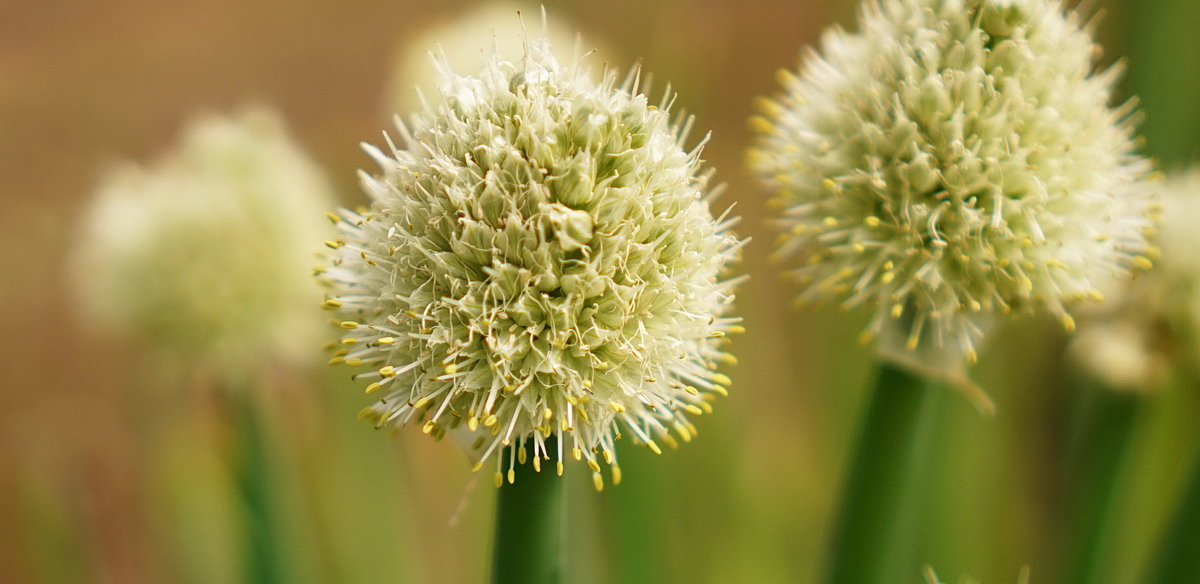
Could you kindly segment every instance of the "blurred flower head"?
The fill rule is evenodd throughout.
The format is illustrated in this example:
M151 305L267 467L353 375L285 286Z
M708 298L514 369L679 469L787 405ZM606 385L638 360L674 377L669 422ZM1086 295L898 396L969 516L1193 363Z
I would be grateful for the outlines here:
M741 244L728 230L732 220L710 214L709 172L703 171L699 149L684 150L689 121L671 121L667 103L652 106L639 91L636 71L621 85L611 70L597 83L581 63L559 64L546 38L529 38L525 56L512 62L493 54L479 75L457 76L447 70L439 85L443 98L400 128L406 146L384 153L369 148L382 174L362 177L372 207L356 212L341 210L340 235L326 278L332 290L327 303L346 330L334 362L365 368L366 392L383 396L363 414L378 425L414 423L437 439L449 432L466 442L479 467L494 457L501 482L502 448L510 448L508 480L512 481L512 461L555 459L560 474L566 455L587 462L599 489L601 461L612 465L614 483L620 479L613 444L625 432L654 451L696 433L689 417L709 410L709 398L724 391L729 379L714 370L727 355L720 348L738 319L728 316L733 284L720 276Z
M1200 230L1195 229L1200 220L1200 167L1170 175L1162 183L1151 185L1161 198L1163 220L1158 240L1161 256L1153 270L1130 282L1123 282L1105 289L1106 301L1081 315L1079 331L1072 342L1071 355L1085 368L1114 389L1151 390L1162 386L1174 372L1200 372L1200 255Z
M322 295L310 276L317 249L312 245L330 231L322 213L333 203L326 181L314 164L292 141L277 113L257 108L229 117L199 116L187 127L177 148L150 167L128 165L114 169L104 179L87 214L73 259L75 280L86 311L102 326L134 338L186 366L210 365L229 372L244 371L266 360L297 357L318 342L321 322L311 307Z
M494 1L478 5L473 11L444 23L436 23L414 37L407 38L396 49L392 74L388 88L387 105L389 110L405 114L422 108L421 99L440 100L439 83L453 77L445 73L451 71L472 76L484 69L489 58L518 63L525 55L525 27L541 22L541 33L547 37L556 58L561 62L572 62L578 54L588 51L604 52L588 44L565 23L550 19L540 11L537 3Z
M882 332L883 356L938 366L972 360L990 315L1018 310L1046 310L1058 316L1069 330L1074 325L1067 306L1077 300L1097 298L1102 283L1150 264L1151 197L1133 187L1150 166L1133 152L1132 105L1109 109L1116 69L1092 72L1097 48L1074 14L1062 14L1059 3L1049 0L881 0L865 2L857 34L835 30L825 35L819 52L809 53L798 75L781 72L784 94L761 102L763 114L752 121L761 135L749 163L776 193L788 232L781 240L780 253L801 256L804 300L836 300L846 308L867 303L876 309L864 340Z

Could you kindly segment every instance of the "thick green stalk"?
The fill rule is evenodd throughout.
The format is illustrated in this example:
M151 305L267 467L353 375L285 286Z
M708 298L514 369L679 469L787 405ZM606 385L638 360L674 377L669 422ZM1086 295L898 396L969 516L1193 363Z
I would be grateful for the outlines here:
M1112 525L1119 498L1121 479L1128 464L1128 453L1134 434L1142 397L1101 387L1086 387L1084 396L1090 403L1084 414L1083 426L1077 434L1074 450L1075 467L1071 484L1074 497L1073 538L1075 549L1069 582L1073 584L1096 584L1105 581L1106 574L1111 574L1111 566L1106 566L1105 561L1111 561Z
M1155 577L1146 581L1158 584L1190 584L1195 582L1200 570L1200 458L1194 464L1192 476L1181 500L1180 505L1161 543Z
M827 580L832 584L894 584L918 573L915 553L918 486L928 457L939 391L944 391L896 365L881 363L843 494L832 550L832 560Z
M229 393L235 409L235 427L238 432L240 451L239 465L235 473L236 485L244 504L247 523L247 546L245 562L248 583L259 584L274 584L284 582L282 556L271 510L272 492L269 484L268 449L260 426L251 387L236 387Z
M493 546L493 584L557 584L562 581L565 561L565 481L549 468L536 473L530 464L520 464L515 467L515 482L499 487L496 514L496 523Z

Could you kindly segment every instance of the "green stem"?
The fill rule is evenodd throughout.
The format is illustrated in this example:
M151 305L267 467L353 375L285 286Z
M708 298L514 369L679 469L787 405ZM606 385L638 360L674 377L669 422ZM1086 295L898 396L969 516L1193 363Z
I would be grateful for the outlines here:
M531 464L520 464L515 467L515 482L499 487L496 514L496 524L493 546L493 584L557 584L562 581L564 569L565 511L565 480L549 469L539 472L534 471ZM547 445L553 451L553 441L547 441Z
M1128 462L1128 454L1133 438L1141 400L1139 396L1102 387L1083 388L1085 398L1091 402L1085 412L1083 426L1077 436L1074 457L1077 465L1072 482L1076 503L1073 523L1075 548L1074 559L1068 581L1074 584L1094 584L1104 581L1106 575L1111 573L1112 566L1105 566L1105 560L1111 560L1112 528L1120 492L1121 479Z
M267 446L260 426L252 392L254 388L236 387L229 393L234 406L240 449L240 463L235 472L236 485L244 503L248 525L246 557L247 582L258 584L274 584L284 582L282 566L271 508L272 495L269 480Z
M827 581L833 584L879 584L906 581L906 575L918 573L914 555L919 480L928 457L938 399L936 394L942 390L896 365L881 363L843 495L832 551L832 562Z
M1195 582L1200 570L1200 458L1194 464L1190 483L1183 495L1180 505L1160 545L1156 577L1147 581L1159 584L1186 584Z

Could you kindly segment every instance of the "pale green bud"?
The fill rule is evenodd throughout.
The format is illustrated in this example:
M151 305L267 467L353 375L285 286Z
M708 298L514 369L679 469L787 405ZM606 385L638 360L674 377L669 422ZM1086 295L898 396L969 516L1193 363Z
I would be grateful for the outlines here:
M580 63L560 65L545 38L529 38L527 53L512 62L492 54L478 75L445 74L439 84L442 96L400 128L405 144L386 153L367 147L381 168L380 176L363 175L363 187L372 200L370 209L339 212L341 236L327 276L337 321L348 330L333 361L366 368L367 392L381 396L363 415L380 425L415 423L437 439L449 433L466 442L479 467L508 446L517 460L563 460L569 456L587 462L600 486L600 463L610 463L616 481L615 440L624 432L655 451L695 435L690 417L710 410L709 401L730 382L716 367L733 359L722 350L725 335L740 328L729 314L733 284L721 276L741 245L728 229L734 220L711 215L708 179L696 149L683 149L688 122L672 123L666 104L652 105L638 92L636 71L620 86L611 70L597 83Z

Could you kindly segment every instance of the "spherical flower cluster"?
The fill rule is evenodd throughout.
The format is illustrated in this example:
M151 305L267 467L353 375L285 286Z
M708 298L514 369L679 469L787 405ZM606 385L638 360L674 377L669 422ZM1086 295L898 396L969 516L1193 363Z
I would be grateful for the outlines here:
M560 65L543 38L527 40L528 52L516 63L493 57L478 76L445 75L440 86L443 99L399 127L406 145L387 154L368 147L383 173L362 178L371 208L340 212L340 238L327 244L336 250L325 277L332 289L326 304L346 330L333 361L362 368L367 393L383 396L363 414L378 425L414 423L437 439L450 432L468 444L479 468L494 456L497 482L502 481L503 448L510 448L508 478L513 481L513 461L555 459L561 474L565 450L589 466L599 489L601 461L611 464L614 483L620 480L613 443L625 431L654 451L696 433L689 416L708 411L711 396L725 393L728 379L714 369L732 358L720 349L738 319L727 315L733 283L720 277L741 244L727 229L734 221L709 213L708 172L703 172L698 149L683 150L689 122L669 119L666 102L656 107L637 91L636 73L620 86L612 73L596 83L579 64Z
M796 271L806 285L802 299L838 299L845 307L872 304L876 311L864 338L881 332L900 338L901 352L924 348L935 354L956 353L972 361L989 314L1038 309L1055 313L1069 330L1074 323L1066 308L1073 301L1097 297L1101 282L1150 265L1150 198L1132 186L1148 171L1148 163L1133 153L1131 106L1108 108L1116 69L1091 72L1097 48L1073 15L1064 15L1052 0L873 0L865 3L858 33L830 31L797 75L782 72L783 96L762 102L763 115L753 120L761 138L749 157L752 167L778 195L788 229L780 253L802 255L804 265Z
M289 137L279 116L267 110L249 110L231 118L201 117L188 126L177 149L149 168L130 165L113 170L104 181L87 216L74 258L76 280L84 306L101 325L139 339L184 365L212 365L227 371L243 371L267 359L292 358L310 350L320 333L321 319L313 319L312 303L320 301L321 292L309 275L319 247L312 244L331 230L322 213L333 201L323 175Z
M1200 167L1186 172L1170 175L1161 183L1146 186L1159 194L1163 218L1158 243L1162 251L1154 270L1130 282L1105 290L1106 301L1081 315L1078 333L1072 341L1071 354L1077 361L1111 388L1121 390L1152 390L1165 384L1173 373L1200 371L1200 254L1200 231L1195 228L1200 219Z
M388 87L387 105L390 111L409 112L422 108L422 100L437 100L441 98L438 88L441 76L438 68L443 67L461 74L474 74L483 69L490 54L501 60L518 62L525 53L523 31L527 21L543 21L542 30L548 37L554 54L561 62L568 61L580 50L604 52L583 43L581 37L568 32L570 28L538 11L538 4L506 1L495 1L482 4L470 12L447 22L428 27L416 36L407 38L396 49L392 74Z

